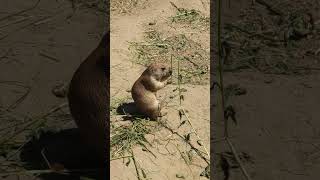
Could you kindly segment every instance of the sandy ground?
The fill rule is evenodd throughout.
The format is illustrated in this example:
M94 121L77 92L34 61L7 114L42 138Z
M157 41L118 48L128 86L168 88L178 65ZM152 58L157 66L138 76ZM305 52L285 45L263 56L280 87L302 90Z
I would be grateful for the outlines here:
M56 1L42 0L33 8L37 1L2 0L0 8L0 98L1 142L1 157L1 172L41 169L49 169L37 149L35 155L26 157L26 149L22 145L29 140L29 136L34 129L29 128L11 141L15 144L3 143L7 138L24 128L27 123L65 102L65 99L58 99L51 94L52 87L61 82L68 82L80 62L93 50L100 39L105 25L103 14L86 6L80 7L74 12L69 1ZM319 158L319 110L319 82L320 76L317 70L305 75L266 75L259 72L248 70L225 74L226 85L238 84L248 92L244 95L231 97L230 101L235 107L238 125L231 124L230 128L232 139L238 152L246 155L247 159L244 164L253 179L269 180L292 179L318 180ZM175 10L168 1L148 1L144 7L132 13L120 14L112 14L111 21L111 100L126 97L126 102L132 102L128 91L145 67L136 64L132 61L128 41L142 41L146 24L156 20L159 30L169 33L175 31L165 26L164 20L174 14ZM178 179L178 177L188 179L207 179L199 175L207 165L204 160L196 156L189 166L182 159L178 149L183 153L191 149L188 145L165 129L161 129L155 133L155 143L149 149L155 154L156 158L144 151L138 145L134 150L138 164L145 172L148 179ZM191 85L187 84L182 87L188 90L184 95L183 107L187 110L193 125L203 140L204 147L209 151L209 86ZM224 179L224 174L219 166L221 154L227 155L230 150L222 141L213 142L222 137L223 124L213 118L211 136L214 148L215 179ZM75 127L66 107L49 117L44 125L39 126L43 131L67 129ZM132 162L127 167L122 160L111 161L112 179L136 179L136 172ZM248 1L232 1L231 9L224 6L224 21L236 21L243 8L248 7ZM178 100L173 99L164 111L168 113L166 117L171 127L179 126L179 118L175 108ZM177 0L173 2L180 7L197 9L208 15L208 11L198 0L187 1ZM237 166L230 169L230 179L242 179L242 174ZM205 46L209 46L209 32L194 36ZM38 178L34 175L9 175L0 179L23 179ZM169 155L162 142L156 140L172 138L169 148ZM176 85L169 85L160 93L171 94ZM181 135L190 132L190 127L186 126L177 130ZM66 146L62 145L58 155L67 157ZM37 176L43 179L62 179L61 176ZM8 16L24 9L30 9L9 19ZM311 58L315 68L320 56L315 56ZM67 179L80 179L76 176L62 176ZM180 33L190 31L178 27ZM41 147L53 146L45 142ZM315 20L319 19L319 13L315 13ZM115 116L112 120L116 121L122 118ZM217 113L214 105L212 115ZM196 145L193 135L190 140ZM308 42L319 41L311 38ZM213 100L217 97L211 93Z
M53 149L61 158L71 156L68 153L68 144L62 145L55 144L53 138L51 142L46 140L28 149L25 143L32 144L33 140L29 136L34 134L32 130L41 131L55 131L68 130L75 127L72 119L69 114L69 109L65 107L46 118L41 118L44 114L66 102L66 99L60 99L54 96L51 91L54 86L60 83L66 83L70 81L73 73L79 65L97 45L105 29L105 21L104 14L92 8L78 4L76 11L73 11L70 1L58 1L42 0L38 2L37 0L26 1L12 0L2 0L0 9L0 93L1 149L1 173L12 171L21 171L39 169L49 169L38 150L44 147ZM36 175L10 175L12 176L0 177L6 179L35 179ZM43 119L46 119L42 125L31 126L27 127L28 123L36 121L36 117L40 117L39 122ZM41 176L37 175L43 179L63 179L63 176ZM55 161L47 150L46 154L51 164ZM66 137L73 137L71 134L62 137L56 143L63 142ZM77 179L77 177L70 176L66 176L66 179ZM29 156L28 152L32 152L37 156ZM10 142L17 144L13 147L9 146ZM3 142L10 137L8 144ZM71 144L67 139L65 142Z
M175 15L176 10L167 0L161 1L150 0L144 7L129 14L121 14L115 13L111 14L111 87L111 102L116 100L125 98L127 103L132 102L130 90L134 82L141 74L146 67L136 64L132 59L132 54L129 50L129 42L139 42L143 40L147 24L151 22L156 22L157 26L157 30L167 33L183 33L183 31L175 30L169 27L166 22L169 17ZM179 151L184 153L190 150L190 147L179 137L164 128L162 128L155 133L154 140L151 147L147 147L154 153L155 157L149 153L145 152L138 146L133 148L136 160L140 168L144 170L147 179L157 179L161 180L168 179L168 180L180 178L189 179L207 179L204 177L199 177L201 173L208 164L202 159L196 156L191 164L187 164L183 159ZM209 138L210 123L209 122L209 81L206 85L192 85L186 84L181 86L187 90L184 95L185 99L181 105L187 110L194 128L202 139L204 145L208 151L210 151ZM127 160L120 159L111 161L111 179L137 179L137 174L132 162L127 168L126 164ZM170 107L166 107L163 111L169 113L164 117L169 125L182 135L190 131L190 126L187 125L183 128L176 128L180 123L179 116L175 106L178 105L178 98L170 100ZM208 14L209 6L204 7L201 1L196 0L188 1L177 0L173 1L178 7L190 9L195 9ZM209 49L209 31L205 31L201 36L197 30L194 30L198 36L198 40ZM159 92L161 94L174 95L173 90L178 86L176 85L169 85ZM115 115L111 118L112 123L122 123L121 116ZM200 147L196 145L196 137L192 135L192 143L203 151ZM167 143L163 139L171 138L171 141Z
M318 70L313 70L306 74L285 75L265 74L256 70L250 69L240 70L233 72L226 72L224 78L226 86L233 84L245 89L246 93L239 95L234 95L229 98L229 104L234 106L238 123L237 126L230 121L230 133L231 139L242 158L245 167L253 179L266 180L289 180L302 179L315 180L319 178L319 111L318 109L320 101L319 93L319 81L320 75ZM217 95L217 91L211 93L213 100L213 128L211 132L213 150L215 154L213 158L215 166L213 177L215 179L245 179L242 174L237 164L230 157L230 149L224 141L216 141L223 137L223 124L219 119L216 103ZM242 10L250 6L249 1L231 1L231 8L225 2L223 5L223 22L235 22L241 19L239 16ZM311 39L297 41L299 48L298 53L302 53L307 49L319 49L319 33L315 33ZM305 58L298 62L307 64L314 63L311 67L316 69L320 59L319 55ZM229 172L229 177L225 177L225 173L222 169L222 156L228 161L229 167L226 171ZM319 20L319 11L313 11L319 6L315 4L309 9L313 16L315 21ZM301 1L295 1L291 5L302 6ZM257 4L264 11L264 6Z

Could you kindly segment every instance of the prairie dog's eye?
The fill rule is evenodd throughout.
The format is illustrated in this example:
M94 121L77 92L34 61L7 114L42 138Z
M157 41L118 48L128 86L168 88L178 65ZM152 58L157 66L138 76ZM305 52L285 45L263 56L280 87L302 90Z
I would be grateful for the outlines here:
M167 68L164 67L160 69L162 70L163 71Z

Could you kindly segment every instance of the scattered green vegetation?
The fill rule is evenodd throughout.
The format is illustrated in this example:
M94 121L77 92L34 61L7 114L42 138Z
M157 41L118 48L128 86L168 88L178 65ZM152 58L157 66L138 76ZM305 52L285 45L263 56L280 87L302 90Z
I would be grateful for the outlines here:
M224 28L224 34L222 34L222 42L221 44L224 54L227 58L224 62L225 66L224 71L237 71L245 69L249 69L267 74L299 74L308 72L308 69L312 69L315 64L310 61L300 61L309 57L314 57L320 44L316 41L311 41L308 39L317 39L319 36L317 32L319 32L313 21L313 17L310 8L312 5L306 2L294 3L290 1L282 1L275 5L270 2L266 2L260 6L253 6L242 11L239 21L225 24Z
M114 12L121 13L129 13L134 12L132 11L138 7L144 7L148 1L149 0L111 0L110 5L110 10Z
M201 44L194 41L182 34L175 35L167 37L155 30L153 30L146 33L145 37L146 41L144 42L130 42L130 48L134 50L134 61L139 64L147 66L150 62L164 62L170 64L172 59L173 67L173 77L177 77L177 71L174 70L177 65L175 59L180 60L180 74L183 78L180 84L207 84L209 81L209 52L202 47ZM177 81L173 81L174 84L177 84ZM178 78L172 78L175 80Z
M146 119L137 118L133 118L132 122L126 125L118 125L118 126L114 123L111 124L110 134L111 140L110 139L111 155L111 159L116 158L120 156L128 155L133 147L137 145L141 146L143 149L149 151L151 154L152 152L148 150L147 145L152 146L145 137L145 135L152 133L157 129L158 124L156 122L148 121L144 120Z
M210 24L210 18L203 15L200 11L194 9L188 10L190 9L179 8L175 7L177 8L177 13L169 18L172 23L175 24L182 24L188 27L190 27L194 29L203 30L209 30Z
M146 144L151 145L144 136L154 132L158 129L158 123L153 121L149 121L145 119L137 117L132 115L130 118L131 121L124 124L119 123L111 121L110 126L110 135L111 159L116 159L122 156L130 154L130 152L135 145L140 145L143 149L147 149ZM111 115L116 116L117 114L117 108L126 102L127 102L130 97L125 97L118 99L111 99L110 112Z

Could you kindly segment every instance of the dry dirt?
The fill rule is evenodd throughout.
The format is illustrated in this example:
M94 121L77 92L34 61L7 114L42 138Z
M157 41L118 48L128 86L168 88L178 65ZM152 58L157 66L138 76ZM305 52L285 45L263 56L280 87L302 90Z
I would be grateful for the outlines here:
M0 161L0 174L14 171L13 175L1 176L0 179L79 179L79 173L72 175L43 174L42 169L50 169L39 151L45 149L44 153L51 165L63 163L66 168L89 168L84 160L88 155L78 154L83 148L76 143L79 141L75 127L67 106L58 107L67 101L64 99L59 99L51 93L52 88L60 83L68 83L77 67L91 52L97 45L106 29L105 14L94 7L80 1L76 1L76 9L73 10L71 1L32 0L28 1L12 0L2 0L0 7L0 118L1 123L0 138L0 150L1 154ZM43 116L55 108L59 109L47 117ZM79 159L72 165L67 163L71 159ZM39 170L38 173L26 172L29 170Z
M25 174L26 170L40 170L49 168L40 152L44 147L48 150L44 153L51 163L58 163L75 168L87 168L81 152L75 153L78 147L75 126L69 114L68 108L62 108L44 119L43 115L67 101L53 97L50 89L60 82L68 82L81 61L95 48L105 28L104 14L87 3L73 11L70 1L56 1L46 0L36 1L2 0L0 8L0 131L0 173L16 171L23 174L1 175L0 179L77 179L81 176L99 179L95 176L79 173L63 176L51 174L45 175ZM319 93L319 32L319 28L307 38L292 41L297 44L298 49L291 48L289 52L297 52L293 57L294 61L287 63L289 68L302 64L306 69L310 68L307 73L298 74L264 73L258 67L266 64L257 64L230 72L225 73L226 85L236 84L236 95L229 96L229 102L235 108L238 125L230 124L230 134L237 150L241 155L245 166L252 178L262 180L299 179L317 180L319 176ZM181 26L168 26L166 20L176 13L176 9L166 0L160 1L150 0L138 7L132 12L113 12L111 19L111 100L119 100L126 103L132 102L128 91L145 67L136 63L132 48L129 51L129 42L145 42L144 33L151 22L156 22L153 26L166 35L179 32L194 40L202 43L205 48L209 49L209 31L192 29ZM179 137L162 127L146 137L153 142L148 148L157 158L138 145L133 148L141 178L143 169L147 179L207 179L199 176L208 164L196 154L188 167L182 156L189 152L190 146ZM193 125L201 138L206 149L210 151L209 140L209 87L205 85L187 84L182 85L187 91L183 92L184 98L182 105L188 112ZM226 179L225 172L229 172L229 179L244 179L239 168L230 155L230 150L221 139L223 132L223 124L216 115L216 103L212 101L212 121L211 141L215 147L213 148L214 179ZM180 134L186 135L191 131L188 122L178 129L180 122L177 107L179 100L176 96L170 100L169 106L163 110L168 113L163 119ZM136 171L132 162L127 165L128 158L111 161L111 179L137 179ZM249 7L249 1L231 1L231 6L223 5L223 22L234 22L238 20L242 9ZM204 7L200 0L172 1L179 7L199 10L208 16L208 6ZM313 6L308 7L313 14L314 20L319 27L319 1L313 1ZM161 94L177 95L173 90L178 86L174 84L162 89ZM113 115L112 122L127 125L133 124L129 121L122 121L123 115ZM221 167L223 157L230 165L228 171L223 171ZM192 133L190 142L203 152L203 148L196 143L196 137ZM288 8L305 5L302 1L294 0ZM70 158L79 160L74 164L68 164ZM211 98L216 100L215 92L211 92ZM256 5L264 11L269 11L260 5ZM51 154L59 154L54 159ZM38 135L31 139L30 135ZM169 146L165 146L170 138ZM18 14L23 9L29 9ZM9 18L10 14L17 14ZM260 17L266 18L269 14ZM237 61L233 53L233 59ZM280 1L285 3L290 1Z
M223 3L223 37L227 41L241 44L241 48L232 45L229 61L225 66L224 78L225 86L233 85L233 90L229 91L228 104L233 106L236 113L237 125L230 121L229 132L233 143L252 179L267 180L314 180L319 179L319 124L319 108L320 98L319 93L320 89L319 82L319 65L320 57L317 51L320 47L319 8L319 2L310 0L306 1L264 1L270 4L272 8L279 12L285 12L292 17L276 25L277 18L286 17L286 14L276 15L257 1L254 7L250 8L251 1L232 1L229 8L227 3ZM239 167L230 153L230 149L225 142L220 140L223 136L224 125L219 115L217 99L219 98L218 91L211 91L212 103L212 128L211 135L213 146L214 156L212 157L214 166L213 179L245 179L241 172ZM298 18L305 17L307 13L312 15L312 22L309 18L303 19L306 36L298 37L296 33L298 29L284 28L289 38L289 45L285 46L283 42L278 43L282 37L277 29L284 24L294 21ZM228 23L232 23L239 27L246 28L250 31L254 28L264 26L264 28L253 32L264 36L256 36L249 33L250 37L242 38L248 35L238 29L227 27ZM298 11L296 16L290 13L300 8L304 11ZM248 26L241 26L243 22L249 19ZM266 40L269 36L281 38L272 40ZM244 59L243 55L247 57L253 56L253 59ZM259 17L262 23L258 26L257 24ZM236 63L244 63L243 67ZM246 51L254 49L257 47L256 51ZM267 52L270 48L276 50Z
M131 103L132 101L130 90L135 80L139 77L146 67L137 61L134 48L130 48L130 42L146 42L145 33L152 29L164 34L168 37L175 35L182 34L196 42L200 43L205 51L205 56L209 57L209 28L207 27L203 30L180 25L170 26L169 18L176 15L177 9L167 0L160 1L152 0L148 0L143 6L139 6L129 13L119 13L119 11L112 11L110 20L111 40L111 79L110 83L111 99L111 105L116 104L117 109L122 103ZM187 136L192 131L191 126L187 123L178 128L181 123L178 111L179 100L176 89L178 85L174 83L159 91L160 96L164 97L169 101L168 106L162 111L168 114L161 119L166 122L169 127L182 136L180 137L164 127L163 126L146 136L151 143L147 147L152 153L146 151L142 146L138 145L132 147L138 170L141 179L165 180L180 179L208 179L200 175L209 164L197 155L184 140L184 136ZM190 134L190 143L197 149L201 150L203 155L209 160L205 153L205 149L210 153L209 136L210 132L209 83L209 73L207 79L202 79L203 83L201 85L185 83L180 86L187 91L183 93L184 99L181 106L188 111L188 115L194 128L202 140L203 146L197 145L197 139L195 134ZM137 171L131 158L122 158L111 161L111 179L117 180L132 179L137 179ZM183 1L181 0L174 0L173 2L178 8L193 9L197 10L209 17L209 3L198 0ZM132 121L124 120L124 116L112 112L111 123L117 127L121 125L128 126L132 125ZM173 67L175 74L177 71L177 67L175 63ZM207 58L205 63L209 68L209 58ZM149 122L156 126L157 122ZM171 62L167 57L166 62ZM111 132L111 138L115 135ZM174 82L177 77L173 76ZM120 156L116 153L115 157Z

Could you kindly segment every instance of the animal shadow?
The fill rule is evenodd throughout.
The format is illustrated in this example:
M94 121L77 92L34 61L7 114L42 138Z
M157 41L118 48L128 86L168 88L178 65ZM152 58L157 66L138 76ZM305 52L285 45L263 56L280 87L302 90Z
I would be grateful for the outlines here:
M124 120L128 120L133 121L134 119L134 117L140 117L138 118L148 119L148 118L140 113L139 112L134 103L135 102L130 102L128 103L123 103L118 106L116 110L117 114L120 115L124 115L123 118Z
M26 144L22 150L20 156L21 161L25 163L25 168L30 170L37 169L49 169L48 164L50 164L52 168L62 167L67 170L72 171L68 174L54 173L43 174L37 177L39 177L44 180L78 180L82 177L98 180L102 180L107 179L106 175L107 175L106 171L109 167L96 157L94 155L93 151L84 145L81 140L80 134L78 129L74 128L75 129L70 129L62 130L58 132L42 132L38 137L34 137L31 141Z

